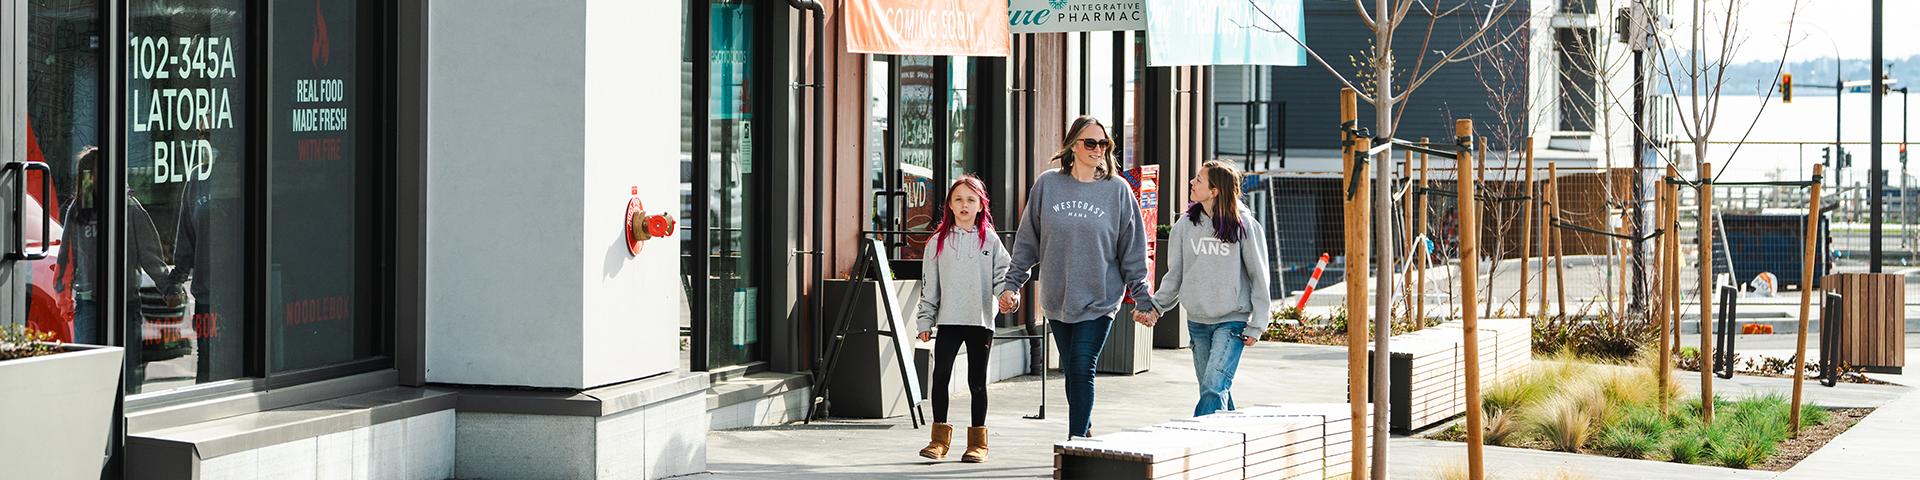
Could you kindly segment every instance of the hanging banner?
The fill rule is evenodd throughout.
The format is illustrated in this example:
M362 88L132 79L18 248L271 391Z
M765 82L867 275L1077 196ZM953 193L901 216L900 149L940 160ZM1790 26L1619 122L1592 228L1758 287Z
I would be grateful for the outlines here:
M1011 36L1009 28L1007 3L995 1L971 0L847 0L844 7L847 15L846 28L848 51L854 53L913 55L1004 56L1009 54Z
M1306 60L1305 50L1282 30L1290 33L1301 42L1306 41L1302 0L1145 0L1149 66L1244 65L1303 66Z
M1012 33L1053 33L1066 32L1146 30L1145 8L1142 0L1125 1L1105 0L1009 0L1009 19Z

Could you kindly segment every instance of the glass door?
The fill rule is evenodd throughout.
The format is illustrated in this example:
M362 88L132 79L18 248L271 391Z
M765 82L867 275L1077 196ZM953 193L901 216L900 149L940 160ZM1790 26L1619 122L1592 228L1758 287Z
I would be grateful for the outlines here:
M761 360L759 295L762 283L756 264L772 260L761 255L763 212L759 207L764 169L755 169L753 131L755 81L764 80L755 69L755 5L745 0L712 0L707 34L710 39L708 91L709 173L703 194L709 195L709 210L706 216L710 241L707 258L709 265L708 365L715 368Z
M4 142L8 146L25 145L7 152L0 211L22 210L21 222L4 221L4 249L10 252L1 281L5 283L7 319L25 318L26 326L66 342L102 345L118 343L94 301L96 269L90 257L98 250L100 229L90 221L92 182L96 177L80 164L100 161L98 130L102 118L99 100L100 61L99 6L93 1L26 2L24 8L7 7L7 30L25 34L3 38L10 45L27 44L26 57L7 59L6 66L25 70L25 84L13 83L17 77L10 72L0 80L7 95L24 103L0 102L14 108L6 114L7 134L0 138L25 140ZM16 197L16 187L23 187L26 195ZM21 235L19 244L11 237L16 231Z

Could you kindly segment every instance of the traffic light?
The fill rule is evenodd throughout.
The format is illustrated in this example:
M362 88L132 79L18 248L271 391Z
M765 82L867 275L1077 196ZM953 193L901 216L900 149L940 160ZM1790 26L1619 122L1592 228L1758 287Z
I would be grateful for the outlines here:
M1780 86L1782 94L1782 99L1783 103L1791 103L1792 99L1792 73L1783 73L1780 80Z

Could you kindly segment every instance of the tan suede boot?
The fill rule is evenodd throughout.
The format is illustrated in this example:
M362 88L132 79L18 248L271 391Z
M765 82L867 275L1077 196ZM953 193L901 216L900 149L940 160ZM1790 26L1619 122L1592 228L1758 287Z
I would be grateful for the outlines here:
M963 462L972 463L980 463L987 460L988 448L988 427L980 426L978 427L970 427L968 430L968 441L967 448L962 458Z
M943 459L949 451L953 429L951 425L946 423L936 423L932 425L930 443L918 453L921 457L937 460Z

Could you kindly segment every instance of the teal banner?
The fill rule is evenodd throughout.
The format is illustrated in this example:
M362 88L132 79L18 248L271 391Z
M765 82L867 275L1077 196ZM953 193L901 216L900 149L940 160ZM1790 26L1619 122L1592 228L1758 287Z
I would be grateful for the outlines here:
M1298 42L1306 41L1302 0L1145 0L1149 66L1241 65L1303 66L1306 61L1305 49Z

